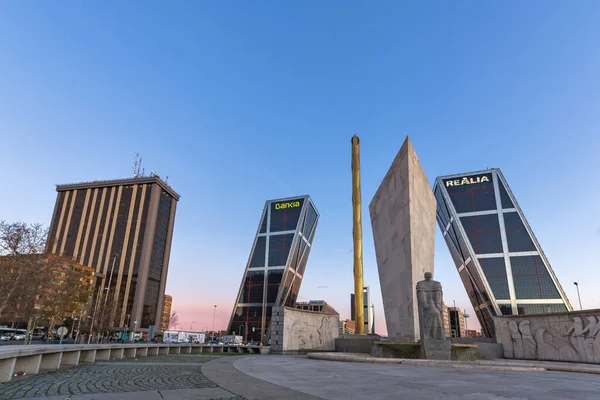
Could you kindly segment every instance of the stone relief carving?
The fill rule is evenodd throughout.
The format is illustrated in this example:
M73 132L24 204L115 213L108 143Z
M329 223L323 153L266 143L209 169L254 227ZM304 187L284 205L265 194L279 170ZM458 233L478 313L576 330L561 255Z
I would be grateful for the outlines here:
M589 362L600 363L600 317L596 322L596 318L593 316L587 316L588 323L583 332L585 336L584 344L587 357Z
M289 313L293 316L289 318L290 323L285 322L284 333L287 345L296 350L309 350L313 349L330 350L335 348L335 339L338 336L334 334L339 332L339 317L336 315L310 315L310 319L307 315ZM283 350L291 350L287 348Z
M508 325L514 351L514 358L520 359L524 358L524 353L522 337L520 332L516 321L509 321Z
M508 326L508 321L501 321L499 333L501 338L501 342L503 343L504 353L504 357L510 359L514 358L514 350L512 342L510 339L510 332Z
M500 340L503 345L505 358L547 360L558 361L596 363L600 364L600 316L574 316L571 322L564 322L560 320L553 320L552 315L547 315L545 320L542 316L520 321L505 319L500 321L498 332Z
M522 335L524 358L534 360L537 358L537 345L535 340L531 332L530 327L530 321L526 320L520 322L518 329Z

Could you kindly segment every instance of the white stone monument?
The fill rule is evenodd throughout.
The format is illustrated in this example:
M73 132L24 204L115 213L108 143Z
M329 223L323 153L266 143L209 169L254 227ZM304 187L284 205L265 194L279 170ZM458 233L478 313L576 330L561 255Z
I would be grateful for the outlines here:
M407 137L371 202L369 207L373 233L386 322L390 339L408 342L417 342L420 338L418 311L418 305L415 288L417 282L421 280L425 272L433 273L436 213L436 202L433 192L409 138Z

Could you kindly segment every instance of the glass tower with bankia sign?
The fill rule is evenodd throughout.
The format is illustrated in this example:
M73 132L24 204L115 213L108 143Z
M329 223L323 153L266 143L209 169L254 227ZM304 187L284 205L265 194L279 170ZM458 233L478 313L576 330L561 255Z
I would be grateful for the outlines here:
M270 335L269 328L272 311L275 306L294 306L297 299L319 217L319 213L309 195L266 201L260 221L236 300L228 328L228 334L243 336L244 342L254 342L267 343Z
M482 332L489 337L494 337L494 324L491 316L508 315L539 314L572 311L572 307L500 169L490 169L482 171L438 177L433 188L437 203L437 221L482 328Z

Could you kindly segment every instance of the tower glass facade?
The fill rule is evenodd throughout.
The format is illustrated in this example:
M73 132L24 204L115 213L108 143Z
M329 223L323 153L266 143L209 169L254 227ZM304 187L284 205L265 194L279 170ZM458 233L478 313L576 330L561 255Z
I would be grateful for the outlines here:
M364 334L375 334L375 327L374 306L371 302L370 295L370 286L363 286L363 296ZM356 317L355 312L355 297L354 293L351 293L350 300L350 306L351 320L354 321Z
M228 333L243 336L245 342L256 342L267 343L269 336L269 324L273 306L295 306L319 217L317 210L309 196L298 197L267 201L264 208L233 311L228 328Z
M434 192L437 202L437 221L481 325L483 334L489 337L494 337L494 327L492 316L549 313L573 310L569 302L504 177L499 168L471 173L438 177L434 185Z

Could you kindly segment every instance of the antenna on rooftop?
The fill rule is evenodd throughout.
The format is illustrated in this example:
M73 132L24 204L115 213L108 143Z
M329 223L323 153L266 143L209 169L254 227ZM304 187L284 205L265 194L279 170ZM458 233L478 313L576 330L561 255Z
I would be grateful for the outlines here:
M135 153L134 162L133 173L133 177L135 178L141 176L143 176L143 172L140 176L141 165L142 163L142 158L139 153Z

